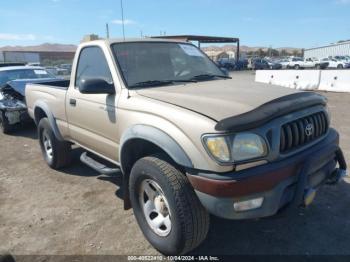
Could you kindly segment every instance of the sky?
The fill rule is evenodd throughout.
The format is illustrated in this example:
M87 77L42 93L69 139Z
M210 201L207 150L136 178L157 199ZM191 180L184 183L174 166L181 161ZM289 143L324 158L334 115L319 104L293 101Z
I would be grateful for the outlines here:
M135 37L157 35L165 32L167 35L186 34L240 37L242 45L254 46L279 47L292 47L307 48L331 43L339 40L350 39L350 0L225 0L123 0L126 37ZM0 11L0 46L9 45L34 45L48 42L53 43L78 44L84 35L94 33L102 37L106 35L105 23L109 23L110 37L122 37L120 0L2 0Z

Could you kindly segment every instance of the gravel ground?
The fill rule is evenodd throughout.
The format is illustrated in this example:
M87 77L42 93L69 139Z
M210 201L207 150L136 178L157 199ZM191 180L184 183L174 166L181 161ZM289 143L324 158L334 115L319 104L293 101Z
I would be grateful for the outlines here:
M136 223L131 210L124 212L120 188L121 180L119 175L111 177L99 175L79 162L79 149L74 150L75 160L71 167L62 171L51 170L42 159L34 125L10 135L0 135L0 249L18 255L56 255L60 254L71 255L99 254L114 255L154 255L158 254L144 238ZM192 254L350 254L350 178L335 187L325 186L319 191L314 204L307 209L293 214L266 219L243 221L231 221L212 217L210 230L207 240ZM341 132L341 143L348 162L350 161L350 123L349 112L350 94L324 93L329 99L329 104L332 115L332 124ZM240 73L235 75L238 81L252 81L253 77L252 73Z

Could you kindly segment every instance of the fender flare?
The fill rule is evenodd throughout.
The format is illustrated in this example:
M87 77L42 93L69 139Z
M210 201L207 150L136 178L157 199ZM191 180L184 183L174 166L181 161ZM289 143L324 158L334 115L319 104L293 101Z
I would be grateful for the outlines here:
M146 125L139 124L128 128L121 137L120 144L119 156L121 168L123 169L122 165L123 159L122 151L124 146L129 141L133 139L142 139L150 142L154 144L162 149L178 164L185 167L193 168L193 164L191 160L187 154L184 150L173 138L163 131L155 127Z
M46 103L42 101L37 101L34 105L34 119L37 125L38 125L37 121L35 117L35 110L39 108L44 111L49 121L51 127L56 138L60 141L64 141L64 140L58 128L55 117L54 116Z

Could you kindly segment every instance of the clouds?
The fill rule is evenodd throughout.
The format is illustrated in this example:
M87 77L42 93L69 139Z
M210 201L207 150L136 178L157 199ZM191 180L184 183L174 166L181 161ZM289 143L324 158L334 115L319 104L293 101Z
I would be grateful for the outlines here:
M136 25L137 23L136 21L128 19L125 19L124 21L124 25ZM113 24L122 25L123 21L119 19L114 19L116 20L112 20L111 23Z
M14 34L4 33L0 33L0 40L7 41L5 40L10 41L8 40L12 41L14 40L21 41L32 41L37 40L37 36L33 34Z

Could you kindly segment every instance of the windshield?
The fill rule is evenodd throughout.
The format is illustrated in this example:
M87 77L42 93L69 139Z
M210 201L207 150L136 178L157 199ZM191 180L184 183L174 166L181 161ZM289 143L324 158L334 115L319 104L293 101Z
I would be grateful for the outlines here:
M39 68L37 69L18 69L10 70L0 71L0 87L5 85L8 82L13 80L26 79L36 79L49 78L53 78L54 76L46 71L46 70Z
M135 87L142 83L152 83L148 86L156 85L154 84L168 81L174 82L195 81L203 81L212 79L211 76L218 77L225 77L225 75L210 59L194 46L190 44L166 42L131 42L127 43L121 43L113 44L112 47L115 57L119 65L124 78L128 87ZM204 76L201 78L197 77Z

